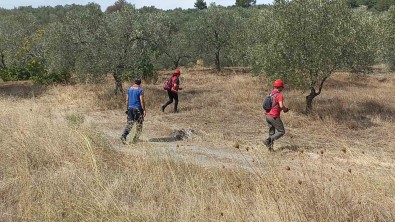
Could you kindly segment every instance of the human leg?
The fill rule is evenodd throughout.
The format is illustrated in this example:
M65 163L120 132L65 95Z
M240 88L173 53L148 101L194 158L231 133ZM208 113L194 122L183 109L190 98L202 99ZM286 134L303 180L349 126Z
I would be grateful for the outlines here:
M135 134L133 138L132 143L137 143L140 136L142 132L143 126L143 124L144 118L142 114L144 112L141 110L137 110L135 114L136 130Z
M162 110L163 113L165 109L169 104L173 103L173 99L172 92L173 91L169 90L167 91L169 100L163 105L162 106L161 108Z
M174 107L174 112L178 112L178 93L174 92L173 93L173 97L175 102Z
M271 118L272 119L270 116L266 116L266 120L269 128L269 136L265 141L264 139L264 144L266 145L269 150L269 151L273 151L273 142L272 137L275 133L275 128L271 122Z
M121 137L121 141L125 144L126 144L126 138L129 134L133 125L133 117L132 110L130 109L128 109L127 123Z
M280 138L284 135L285 135L285 129L282 121L280 117L276 117L278 118L271 118L271 123L275 129L275 133L269 137L273 140L271 141L274 141Z

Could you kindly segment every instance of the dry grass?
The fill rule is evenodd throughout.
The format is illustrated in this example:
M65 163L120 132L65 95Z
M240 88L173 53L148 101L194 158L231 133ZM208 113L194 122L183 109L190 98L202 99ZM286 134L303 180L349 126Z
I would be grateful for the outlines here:
M165 102L166 96L161 88L162 76L157 85L144 85L148 109L145 134L163 134L173 128L194 128L200 136L192 142L215 148L233 149L235 141L239 144L239 150L255 160L249 172L242 168L210 167L164 158L150 148L151 144L145 143L134 149L143 150L143 155L130 155L113 149L113 140L101 132L104 126L90 121L91 116L98 113L105 115L119 125L116 121L123 109L124 98L111 96L113 84L94 85L58 86L47 89L37 97L12 95L0 97L0 221L395 221L395 123L395 79L392 75L355 78L341 72L330 79L323 92L315 101L316 113L310 117L302 115L305 94L294 90L285 91L286 102L292 110L282 117L288 134L275 145L277 151L270 154L262 148L261 141L267 132L261 111L261 102L268 89L266 79L240 74L215 75L207 71L189 71L181 77L184 91L180 93L180 114L162 114L159 109L160 104Z

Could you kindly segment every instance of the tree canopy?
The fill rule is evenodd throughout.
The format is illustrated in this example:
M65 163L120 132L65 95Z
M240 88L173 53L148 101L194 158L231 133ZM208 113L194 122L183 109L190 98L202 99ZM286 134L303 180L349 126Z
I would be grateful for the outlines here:
M0 9L0 78L6 80L30 79L43 84L74 81L81 82L99 82L108 72L114 76L116 93L122 92L122 80L139 77L149 81L155 81L156 71L160 69L174 69L181 66L193 66L197 60L203 60L205 65L220 71L226 66L251 66L256 75L266 75L270 78L282 78L290 85L310 92L306 99L307 110L311 109L313 99L320 94L326 80L337 70L348 70L354 72L367 72L373 63L387 63L391 69L395 68L394 43L394 6L388 7L392 1L332 0L276 0L272 6L257 6L254 0L235 1L235 6L227 7L218 6L213 2L208 8L204 0L196 0L194 9L159 10L154 7L137 8L123 0L118 0L103 13L98 4L56 6L35 8L23 7L11 10Z

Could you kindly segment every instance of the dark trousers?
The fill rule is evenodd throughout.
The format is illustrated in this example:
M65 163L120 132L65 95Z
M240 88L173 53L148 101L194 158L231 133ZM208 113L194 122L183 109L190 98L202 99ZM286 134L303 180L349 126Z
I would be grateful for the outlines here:
M268 124L269 128L269 137L270 137L272 142L278 139L284 135L285 133L285 131L283 123L280 117L278 117L274 118L268 115L266 115L266 120Z
M129 108L128 111L127 119L127 123L122 135L125 139L130 132L134 124L136 124L136 132L132 141L133 142L137 142L142 131L144 118L143 114L143 110L136 108Z
M173 103L173 99L175 103L174 106L174 111L177 111L178 105L178 93L170 90L167 90L169 99L163 106L163 110L164 109L170 104Z

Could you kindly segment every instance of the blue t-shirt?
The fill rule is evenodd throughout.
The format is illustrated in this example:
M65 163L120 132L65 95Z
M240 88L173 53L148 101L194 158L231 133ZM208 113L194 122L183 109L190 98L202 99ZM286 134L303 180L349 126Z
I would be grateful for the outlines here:
M135 108L142 109L141 101L140 100L140 96L144 95L144 92L142 88L138 86L133 86L128 89L128 108Z

